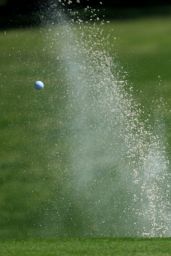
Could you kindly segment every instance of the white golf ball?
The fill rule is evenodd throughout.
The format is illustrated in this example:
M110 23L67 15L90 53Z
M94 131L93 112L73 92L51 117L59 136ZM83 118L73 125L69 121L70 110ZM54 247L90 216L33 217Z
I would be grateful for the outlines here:
M44 88L44 83L41 81L36 81L35 84L35 89L40 90Z

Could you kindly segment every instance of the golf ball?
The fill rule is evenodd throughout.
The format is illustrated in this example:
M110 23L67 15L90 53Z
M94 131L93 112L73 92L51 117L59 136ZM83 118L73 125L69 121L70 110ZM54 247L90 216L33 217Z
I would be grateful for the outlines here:
M36 81L35 84L35 89L40 90L44 88L44 83L41 81Z

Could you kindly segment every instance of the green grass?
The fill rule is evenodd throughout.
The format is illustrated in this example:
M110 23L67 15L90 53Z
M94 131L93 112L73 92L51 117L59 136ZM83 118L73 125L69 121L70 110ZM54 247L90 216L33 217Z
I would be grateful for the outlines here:
M120 256L169 256L171 252L171 240L167 239L153 239L149 240L131 239L104 239L68 239L46 240L40 240L18 241L0 241L0 248L1 250L0 255L13 256L59 256L93 256L105 256L103 255L111 256L115 255Z
M146 117L150 113L152 123L155 118L162 119L165 125L165 134L168 147L169 157L171 154L171 114L170 110L171 102L171 89L170 85L171 81L170 69L171 59L171 30L170 23L171 19L167 17L165 18L157 17L159 18L150 18L135 20L130 20L122 22L114 22L108 25L106 31L108 32L112 30L111 37L117 37L113 44L113 48L111 48L111 54L117 50L117 55L121 65L127 73L126 75L130 85L132 86L134 95L138 102L140 102L144 108ZM161 100L164 104L160 104Z
M41 235L48 236L55 234L57 225L59 233L70 234L80 234L82 226L77 207L69 204L70 194L67 152L68 152L68 145L66 141L67 133L65 122L66 114L66 86L59 63L56 59L58 52L53 57L45 41L46 29L36 28L31 29L0 31L0 38L0 171L0 237L22 238ZM104 33L109 34L111 46L109 49L111 56L116 56L121 65L127 73L127 79L134 89L135 99L145 107L145 117L150 113L157 115L153 108L162 96L166 106L160 107L166 126L166 141L168 145L169 158L171 154L171 113L170 109L171 103L171 75L170 71L171 61L171 18L152 18L130 21L114 21L104 26ZM103 244L107 253L104 255L112 255L112 250L116 251L125 250L122 255L129 255L125 248L129 245L132 251L130 255L147 255L143 250L149 246L149 255L168 255L164 248L160 251L157 246L166 244L166 248L170 248L170 240L147 241L111 240L87 240L83 241L77 240L73 242L69 240L65 242L58 241L40 242L14 242L10 243L6 242L0 244L1 251L8 248L12 255L25 255L13 251L12 246L26 255L57 255L59 246L59 250L66 249L58 255L96 255L93 250L97 251L97 255L103 255ZM33 82L40 79L46 83L46 89L38 92L33 89ZM60 216L64 225L60 226L56 217ZM82 254L74 251L81 247ZM142 251L135 251L141 249Z
M14 236L17 228L17 233L23 232L27 226L34 226L38 221L42 208L48 208L51 201L54 196L54 190L58 189L62 186L60 177L60 183L58 186L58 175L60 171L61 157L58 162L59 155L63 153L63 148L65 147L61 133L63 128L62 118L64 118L62 107L62 99L60 91L61 82L56 86L55 79L61 80L52 75L53 71L50 62L50 57L44 49L44 34L39 29L31 30L18 30L3 32L0 33L0 50L1 54L0 67L0 79L1 77L0 90L1 99L0 108L1 112L0 123L0 140L1 144L0 151L1 162L0 163L0 192L0 198L1 216L0 224L2 227L1 232L5 235L7 226L11 226L11 231L9 235ZM34 81L39 79L43 80L47 86L45 91L38 92L33 89Z
M151 99L154 95L154 91L156 88L158 97L162 96L167 98L170 104L170 97L171 93L169 84L170 82L170 71L169 64L170 66L171 49L170 45L171 39L171 29L169 25L170 21L170 18L148 18L146 19L142 19L135 21L129 21L117 23L113 23L107 27L110 31L113 26L113 33L117 38L115 45L113 45L117 47L119 59L124 66L125 70L128 71L128 77L133 86L138 90L142 90L145 95L144 98L141 94L143 101L148 94L148 97L147 101L151 101ZM159 86L160 79L162 84ZM111 51L115 51L114 47Z

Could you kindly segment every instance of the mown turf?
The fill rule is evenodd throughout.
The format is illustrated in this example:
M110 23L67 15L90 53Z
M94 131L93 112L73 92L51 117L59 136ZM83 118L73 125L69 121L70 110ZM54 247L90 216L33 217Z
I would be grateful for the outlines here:
M114 256L112 255L121 256L171 256L171 240L167 239L154 239L150 240L130 239L58 239L56 240L42 240L20 241L8 241L0 242L0 255L13 256L76 256Z
M45 225L46 234L56 232L56 227L62 232L70 234L80 232L82 221L76 208L71 209L69 184L67 164L68 160L67 154L68 146L66 139L68 135L65 127L66 107L66 86L63 76L63 72L57 59L58 53L58 41L53 55L50 49L51 38L46 39L46 28L36 28L31 29L0 31L0 38L0 167L0 237L27 237L39 235L38 229ZM107 49L113 57L117 54L117 60L127 73L128 84L132 85L135 99L145 107L145 118L150 113L155 116L160 116L156 107L161 98L167 105L161 105L159 112L162 112L166 131L165 137L168 148L169 158L171 154L171 113L170 109L171 103L171 77L170 73L171 55L171 18L159 18L152 19L143 19L131 21L115 21L104 25L104 33L109 35L110 45ZM46 86L43 91L35 91L33 87L34 81L39 79L44 81ZM113 247L126 243L134 245L134 241L109 241ZM44 242L27 242L22 245L33 248L37 244L43 246ZM91 245L91 240L86 240L84 244L77 240L73 244L78 243L80 247ZM64 229L60 230L58 217L61 212ZM106 248L109 240L95 240L94 244L105 244ZM142 241L143 245L157 245L156 241ZM45 242L53 247L57 244L66 244L59 241L57 242ZM169 247L170 241L161 241L162 246L166 243ZM67 241L68 245L72 244L73 240ZM20 247L20 242L12 244ZM7 241L6 246L11 250ZM52 254L39 254L43 256Z

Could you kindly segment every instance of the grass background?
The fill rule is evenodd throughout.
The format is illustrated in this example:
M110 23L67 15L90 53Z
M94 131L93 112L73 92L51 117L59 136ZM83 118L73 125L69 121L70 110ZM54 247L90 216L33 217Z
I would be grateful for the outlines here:
M39 236L47 237L59 233L71 235L78 235L81 230L81 221L75 208L69 209L69 189L67 185L69 177L67 166L67 130L65 126L65 101L66 89L59 63L55 58L59 54L52 56L46 43L46 29L41 28L0 31L0 145L0 238L25 238ZM171 77L170 73L171 55L171 18L158 17L123 21L112 21L104 26L105 33L110 36L110 52L111 56L117 55L120 64L127 73L127 78L133 89L135 99L145 107L145 118L151 113L151 123L156 116L162 115L165 125L165 135L168 153L170 158L171 134L170 126L171 122ZM36 243L35 242L1 242L1 250L11 250L9 254L15 255L13 246L15 246L16 253L23 252L30 255L45 255L45 247L49 248L47 255L56 255L56 251L62 246L63 255L96 255L103 255L102 244L108 250L106 255L112 255L111 252L116 251L120 255L129 255L127 248L124 253L119 247L126 243L125 247L131 248L130 255L147 255L143 251L147 250L150 255L169 255L170 241L166 240L142 241L110 240L78 241L67 240L67 247L69 251L65 252L65 241ZM34 81L39 79L45 81L46 87L44 91L35 91L33 87ZM162 99L163 103L158 110L157 105ZM75 252L81 247L82 252ZM63 224L58 223L60 217ZM90 254L87 249L90 248Z
M67 239L45 240L39 240L17 241L1 241L0 244L1 251L1 255L14 256L26 255L33 256L45 256L43 255L52 256L66 256L70 255L77 256L81 255L84 256L94 255L101 256L106 255L110 256L114 255L121 256L158 256L169 256L171 252L171 241L167 239L152 239L148 240L134 239L109 239L105 238L103 239Z

